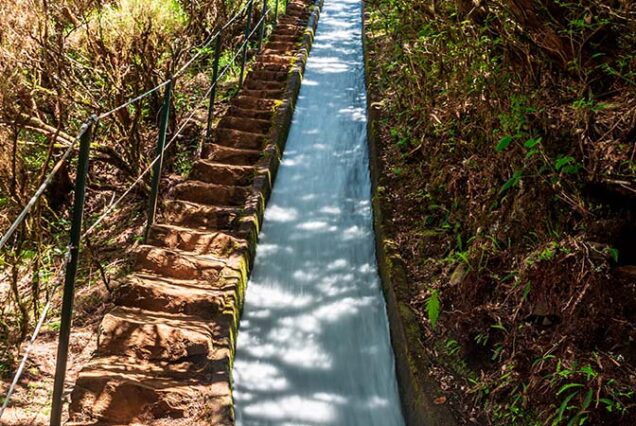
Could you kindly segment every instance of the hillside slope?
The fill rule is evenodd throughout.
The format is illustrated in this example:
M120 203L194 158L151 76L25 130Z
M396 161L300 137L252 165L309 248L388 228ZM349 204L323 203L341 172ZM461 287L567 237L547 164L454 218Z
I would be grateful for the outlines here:
M519 0L428 2L370 0L366 7L371 105L383 117L375 124L381 136L380 152L382 167L379 195L390 210L387 220L393 242L408 270L410 307L420 320L420 338L437 364L433 370L446 396L437 402L452 404L461 423L496 424L588 424L627 425L636 422L634 390L636 383L636 251L636 174L636 102L636 64L632 55L636 46L636 7L629 2L612 1L566 2Z

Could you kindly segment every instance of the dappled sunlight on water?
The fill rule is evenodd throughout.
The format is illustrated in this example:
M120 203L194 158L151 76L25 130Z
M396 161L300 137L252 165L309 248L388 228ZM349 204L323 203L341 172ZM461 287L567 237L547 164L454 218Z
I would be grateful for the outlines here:
M234 395L239 425L309 425L386 426L403 425L384 302L378 279L372 226L366 131L366 102L361 37L361 5L359 0L326 0L302 87L285 153L266 215L240 326L234 372Z

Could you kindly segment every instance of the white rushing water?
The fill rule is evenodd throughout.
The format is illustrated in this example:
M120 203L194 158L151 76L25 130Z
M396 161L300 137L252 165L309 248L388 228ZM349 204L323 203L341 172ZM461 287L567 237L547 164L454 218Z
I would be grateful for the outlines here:
M326 0L307 67L284 156L267 210L240 325L234 369L234 395L238 424L244 426L258 425L295 426L307 425L386 426L403 425L385 304L377 273L370 198L371 194L366 128L366 103L361 26L361 0Z

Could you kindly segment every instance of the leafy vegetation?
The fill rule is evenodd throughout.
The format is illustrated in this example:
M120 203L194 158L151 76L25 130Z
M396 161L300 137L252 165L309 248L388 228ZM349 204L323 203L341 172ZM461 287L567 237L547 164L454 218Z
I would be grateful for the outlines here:
M636 10L632 1L467 0L441 1L369 0L367 10L368 65L371 106L380 112L381 162L385 172L380 183L402 258L406 260L411 282L410 304L421 317L422 337L429 347L444 348L448 361L438 361L456 375L452 402L461 421L506 425L548 424L564 425L636 423L636 375L636 286L634 249L636 202L635 126L636 64L630 54L636 49Z
M0 3L0 17L3 23L0 33L0 229L4 232L66 148L86 118L109 110L154 87L183 66L218 27L237 11L243 2L231 0L188 1L166 0L63 1L49 2L7 0ZM34 327L44 305L50 300L56 302L60 295L54 289L60 280L68 234L76 155L57 174L51 187L0 254L0 377L13 372L20 344ZM157 91L145 99L120 110L98 124L92 141L85 223L91 224L137 177L147 166L155 148L162 93ZM93 236L84 243L79 273L78 312L77 324L91 321L93 310L102 307L104 294L96 290L108 286L109 277L125 271L125 252L120 248L139 243L148 181L137 186L126 203L97 228ZM208 49L176 82L169 128L173 132L177 119L195 108L209 87L213 49ZM184 130L166 162L167 173L187 174L205 123L193 123ZM244 21L230 28L223 43L224 61L231 57L229 52L241 41ZM55 302L51 318L45 329L54 331L59 327L57 306ZM220 87L219 100L228 95L225 85L237 77L231 70Z

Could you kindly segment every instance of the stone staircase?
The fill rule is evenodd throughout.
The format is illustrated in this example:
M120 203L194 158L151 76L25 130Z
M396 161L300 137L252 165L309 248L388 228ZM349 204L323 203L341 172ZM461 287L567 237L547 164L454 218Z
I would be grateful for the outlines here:
M169 199L164 200L158 223L151 228L147 242L136 250L133 270L119 285L115 292L116 308L104 317L99 330L98 346L91 361L82 369L71 395L68 424L79 425L150 424L157 425L230 425L234 423L231 387L231 372L236 332L252 257L264 208L286 138L305 63L318 19L320 2L291 0L286 15L280 17L279 24L257 59L243 86L215 131L212 140L204 148L203 159L195 163L188 179L175 187Z

